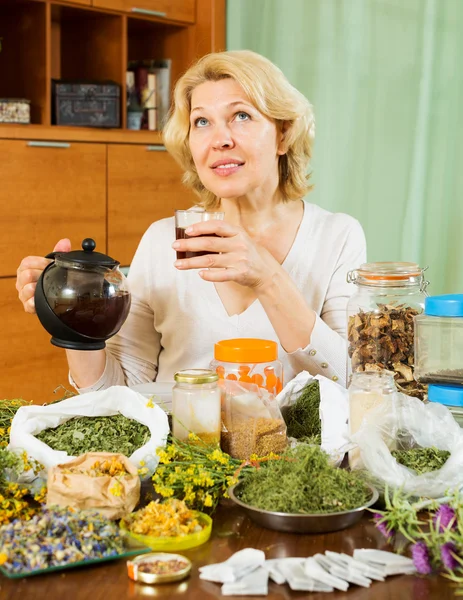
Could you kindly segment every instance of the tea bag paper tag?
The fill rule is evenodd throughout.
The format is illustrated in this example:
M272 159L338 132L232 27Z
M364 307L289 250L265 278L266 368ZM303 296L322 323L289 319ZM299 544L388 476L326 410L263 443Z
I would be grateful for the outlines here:
M220 583L229 583L237 581L264 564L265 560L265 552L251 548L247 548L233 554L230 558L223 562L204 566L199 569L200 575L200 579Z
M268 580L269 574L267 570L262 567L258 567L239 580L234 582L224 583L221 589L221 593L226 596L241 595L268 595Z

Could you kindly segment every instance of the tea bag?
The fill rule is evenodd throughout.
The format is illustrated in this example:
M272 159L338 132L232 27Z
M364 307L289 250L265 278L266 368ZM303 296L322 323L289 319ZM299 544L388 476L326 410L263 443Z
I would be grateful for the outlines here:
M306 559L304 566L305 573L310 577L328 586L330 586L341 591L347 591L349 584L346 580L336 577L328 572L319 564L315 558L311 557Z
M412 559L392 552L373 549L354 549L354 559L358 561L363 562L375 568L382 569L385 575L386 576L402 574L412 574L417 571Z
M333 587L310 577L305 572L304 568L305 558L286 558L280 560L278 564L278 569L285 578L290 587L294 591L328 592L334 591Z
M384 569L379 565L375 566L359 561L344 553L339 554L340 559L346 563L352 569L357 571L364 576L377 581L384 581L385 575Z
M263 551L251 548L247 548L233 554L230 558L223 562L204 566L199 568L200 578L209 581L220 583L230 583L235 582L244 577L265 563L265 555Z
M268 581L269 573L264 567L258 567L237 581L233 582L224 583L221 589L221 593L226 596L241 595L262 595L266 596L268 593Z
M278 563L283 559L267 559L263 566L268 572L271 579L277 584L282 585L287 581L278 568Z

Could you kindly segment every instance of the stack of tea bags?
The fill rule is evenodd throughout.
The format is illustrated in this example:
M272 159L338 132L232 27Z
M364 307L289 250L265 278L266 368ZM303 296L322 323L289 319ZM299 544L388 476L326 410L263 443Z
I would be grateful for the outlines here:
M369 549L355 549L353 558L347 554L328 551L306 558L295 557L270 559L266 560L264 552L249 547L234 554L226 562L203 566L199 570L201 579L222 583L222 595L268 595L268 578L281 585L287 583L292 590L297 591L330 592L335 590L346 591L351 583L368 588L373 581L384 581L388 575L413 574L416 570L411 559L391 552Z

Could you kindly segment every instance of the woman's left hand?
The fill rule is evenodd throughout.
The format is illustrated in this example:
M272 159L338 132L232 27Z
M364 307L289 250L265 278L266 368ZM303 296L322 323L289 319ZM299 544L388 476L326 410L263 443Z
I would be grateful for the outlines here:
M255 289L265 285L281 267L268 250L256 244L248 234L240 227L218 220L211 220L194 224L185 231L190 239L181 239L173 243L172 247L179 252L210 252L210 254L175 261L175 267L180 270L203 269L200 274L204 280L215 282L233 281L241 285Z

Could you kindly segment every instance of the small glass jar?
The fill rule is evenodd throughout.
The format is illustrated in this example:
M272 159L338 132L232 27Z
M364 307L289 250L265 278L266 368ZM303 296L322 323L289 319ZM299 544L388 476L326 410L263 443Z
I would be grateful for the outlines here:
M424 314L415 317L415 357L416 361L415 372L415 378L419 381L425 383L439 383L451 385L463 385L463 294L448 294L450 295L431 296L426 298Z
M459 385L445 385L429 384L429 401L439 403L444 405L449 409L459 426L463 428L463 387Z
M275 341L250 338L237 339L223 340L215 344L214 351L214 359L209 366L218 374L220 380L229 380L252 384L265 389L276 396L283 388L283 365L278 359L278 345Z
M367 413L383 403L386 399L391 398L397 393L397 388L395 384L394 373L389 371L370 371L366 372L357 372L352 374L351 383L348 390L349 400L349 435L355 434L360 428ZM361 459L359 448L349 451L349 464L352 469L363 468L363 462Z
M190 434L195 434L201 442L210 445L219 445L221 430L221 396L218 384L218 375L213 371L205 369L192 369L177 372L174 376L175 384L172 391L172 409L173 435L180 440L187 440ZM190 438L190 442L195 440Z
M394 372L397 386L400 392L425 400L427 391L426 386L414 380L414 318L423 312L428 282L424 279L424 270L415 263L403 262L378 262L365 264L348 273L347 280L358 288L349 300L347 309L348 325L348 352L347 365L348 381L352 373L373 370L388 370Z

